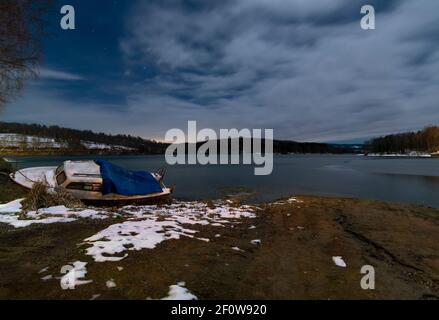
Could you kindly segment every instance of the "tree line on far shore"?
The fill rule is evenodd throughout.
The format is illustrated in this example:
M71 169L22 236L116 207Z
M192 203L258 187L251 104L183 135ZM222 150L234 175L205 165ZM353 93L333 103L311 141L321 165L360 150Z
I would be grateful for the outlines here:
M78 151L85 149L82 143L84 141L114 146L121 146L133 149L130 151L126 149L126 153L151 154L163 154L168 146L167 144L128 135L111 135L103 133L98 133L88 130L80 130L64 128L57 126L48 126L36 124L25 124L0 122L0 133L20 134L30 136L52 138L59 142L67 142L69 150Z
M439 151L439 126L429 126L420 131L394 134L372 139L366 144L366 148L369 152L376 153L405 153L413 151L434 153Z
M94 152L90 150L86 150L82 142L90 142L108 145L125 147L130 149L106 150L98 150L99 153L137 154L164 154L169 144L154 141L128 135L111 135L103 133L96 133L89 130L80 130L63 128L56 126L48 126L36 124L28 124L0 122L0 133L13 134L21 134L27 136L50 138L67 145L67 152L71 152L77 154ZM320 143L306 143L290 141L273 140L273 152L282 154L297 153L336 153L340 154L345 153L358 153L362 151L362 147L351 145L339 145ZM242 151L242 138L239 145ZM198 142L197 148L203 144ZM264 142L263 144L263 150L265 150ZM56 151L61 152L62 150Z

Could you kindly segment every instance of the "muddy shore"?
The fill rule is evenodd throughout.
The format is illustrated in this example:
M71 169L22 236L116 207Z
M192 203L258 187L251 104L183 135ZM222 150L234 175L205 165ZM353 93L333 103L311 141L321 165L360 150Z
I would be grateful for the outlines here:
M246 218L230 227L192 226L199 231L199 236L211 240L206 242L186 237L161 243L154 249L131 252L127 258L119 262L98 263L84 254L83 240L102 230L122 219L92 220L79 220L74 222L32 226L20 229L4 224L0 225L0 299L159 299L167 296L170 286L183 281L191 293L203 299L439 299L439 210L423 207L364 200L314 197L296 197L297 201L262 206L255 219ZM58 278L62 266L73 261L87 261L88 278L94 281L73 290L62 290ZM376 273L376 289L365 291L359 286L363 275L359 272L364 265L374 266ZM346 269L339 267L331 259L335 256L342 256L347 265ZM112 288L107 286L110 279L117 285ZM47 274L53 275L52 279L42 280ZM260 244L250 243L256 239L261 240Z

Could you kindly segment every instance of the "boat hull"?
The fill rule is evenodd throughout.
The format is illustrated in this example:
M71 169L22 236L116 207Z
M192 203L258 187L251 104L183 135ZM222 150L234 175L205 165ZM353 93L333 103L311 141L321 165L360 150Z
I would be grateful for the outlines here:
M14 173L10 174L10 178L17 184L27 189L32 189L33 185L37 182L41 182L46 184L51 188L56 187L56 184L54 174L56 167L40 167L36 168L32 168L22 169Z
M80 200L86 204L104 206L144 205L161 203L168 201L172 193L172 189L166 188L163 184L163 192L145 195L126 196L115 194L108 194L104 195L100 192L95 192L80 190L71 190L56 186L57 185L54 173L57 167L43 167L39 168L33 168L23 169L11 174L10 177L15 183L28 190L32 189L33 185L37 182L44 182L50 189L55 190L58 188L65 190L74 197Z

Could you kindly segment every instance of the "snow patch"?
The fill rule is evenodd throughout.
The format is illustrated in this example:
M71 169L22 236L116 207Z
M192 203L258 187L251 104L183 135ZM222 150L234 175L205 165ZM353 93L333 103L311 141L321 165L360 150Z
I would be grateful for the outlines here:
M127 257L127 254L120 256L114 256L128 250L133 251L138 251L144 249L154 249L160 243L166 240L175 239L179 239L181 235L193 237L194 231L180 227L175 221L157 221L153 218L140 221L128 221L118 224L113 225L93 236L83 241L92 245L92 246L86 250L86 254L92 256L96 262L119 261Z
M49 269L49 267L48 267L41 269L39 272L39 274L46 273Z
M294 197L291 197L291 198L283 200L280 200L275 202L269 205L272 206L283 205L287 204L291 204L296 203L296 204L301 203L303 203L303 201L298 199Z
M103 209L99 211L91 208L87 209L71 209L61 206L46 208L18 215L21 204L21 199L9 204L0 206L1 209L9 214L0 214L0 223L5 223L18 228L23 228L35 224L67 223L83 219L106 219L124 216L125 222L114 224L94 235L84 240L83 244L88 246L85 253L93 258L97 262L120 261L128 256L128 251L136 251L146 249L153 249L162 242L169 240L177 240L183 237L195 239L201 241L210 242L210 239L197 237L198 231L191 228L193 226L207 226L224 227L228 226L232 228L244 218L256 218L255 208L247 205L241 206L234 206L222 201L214 201L213 206L200 202L177 202L161 206L154 205L150 206L127 206L115 212Z
M180 282L176 285L174 285L170 286L170 291L169 289L168 297L163 298L162 300L175 300L179 301L192 300L199 300L196 296L189 292L189 291L186 287L185 289L186 283L184 282Z
M111 150L115 149L120 150L135 150L135 149L123 146L117 145L111 145L93 142L91 141L81 141L81 143L86 149L93 150Z
M106 283L106 287L109 288L115 288L116 286L116 284L114 280L112 279L108 280Z
M42 225L44 224L63 223L72 222L76 220L77 219L71 218L56 217L52 217L36 220L22 220L16 215L0 214L0 223L4 223L12 226L18 229L19 228L25 228L30 226L34 224L38 224Z
M20 134L0 133L0 147L9 147L27 149L64 149L69 148L68 142L46 137L31 136ZM119 145L112 145L106 144L90 141L80 141L81 145L85 148L91 150L127 150L129 151L136 149Z
M107 219L113 214L108 212L89 209L82 210L76 209L69 209L64 206L59 206L41 209L37 211L32 211L25 213L20 217L18 214L20 213L22 207L21 203L24 199L20 199L4 205L0 205L0 223L5 223L17 228L23 228L28 227L34 224L66 223L75 221L81 218L98 219Z
M257 240L253 240L252 239L251 244L258 246L260 246L262 243L262 241L258 239Z
M25 199L20 199L16 200L6 204L1 204L0 207L0 214L3 213L20 213L22 208L22 204L20 203Z
M370 153L366 155L369 157L385 157L389 158L394 157L402 157L421 158L430 158L435 155L434 153L432 154L427 152L409 151L411 152L403 153Z
M91 219L97 219L97 220L110 218L109 217L113 214L105 211L99 211L91 209L83 209L85 210L77 209L70 209L64 206L57 206L53 207L41 209L37 211L32 211L27 213L26 216L30 218L35 218L37 219L46 216L58 217L73 218L77 219L81 218L86 219L86 218Z
M335 265L339 267L346 268L347 266L347 265L341 256L337 256L332 258L334 263L335 263Z
M222 227L237 222L241 217L254 218L255 215L250 206L232 207L222 202L216 202L217 207L212 208L201 202L177 202L173 204L162 206L147 206L135 207L131 206L123 208L122 213L129 218L126 221L113 225L91 237L84 240L84 244L89 246L86 250L86 254L93 257L96 262L121 261L128 256L127 251L137 251L145 249L153 249L162 242L169 240L177 240L183 237L192 238L201 241L209 242L209 239L196 237L198 231L188 228L195 225L216 225Z
M48 281L53 279L53 276L52 275L48 275L46 276L41 278L42 281Z
M56 149L67 148L68 144L65 142L59 142L52 138L32 136L29 136L21 134L16 134L2 133L0 136L0 147L7 147L22 148L26 149L28 148L35 149Z

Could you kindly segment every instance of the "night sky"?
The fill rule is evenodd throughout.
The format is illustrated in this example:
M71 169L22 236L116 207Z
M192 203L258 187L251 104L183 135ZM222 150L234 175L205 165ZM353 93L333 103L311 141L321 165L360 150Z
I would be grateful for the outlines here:
M44 57L39 80L28 83L22 95L6 108L1 120L45 124L115 133L128 133L161 140L170 128L186 128L188 120L198 120L200 128L273 128L276 138L304 141L361 141L372 136L418 129L431 124L439 124L439 1L434 0L211 0L121 0L115 1L66 0L57 2L56 11L48 17L51 34L44 42ZM59 9L66 3L76 8L76 31L61 31ZM360 25L360 9L363 4L373 4L377 12L376 30L361 30Z

